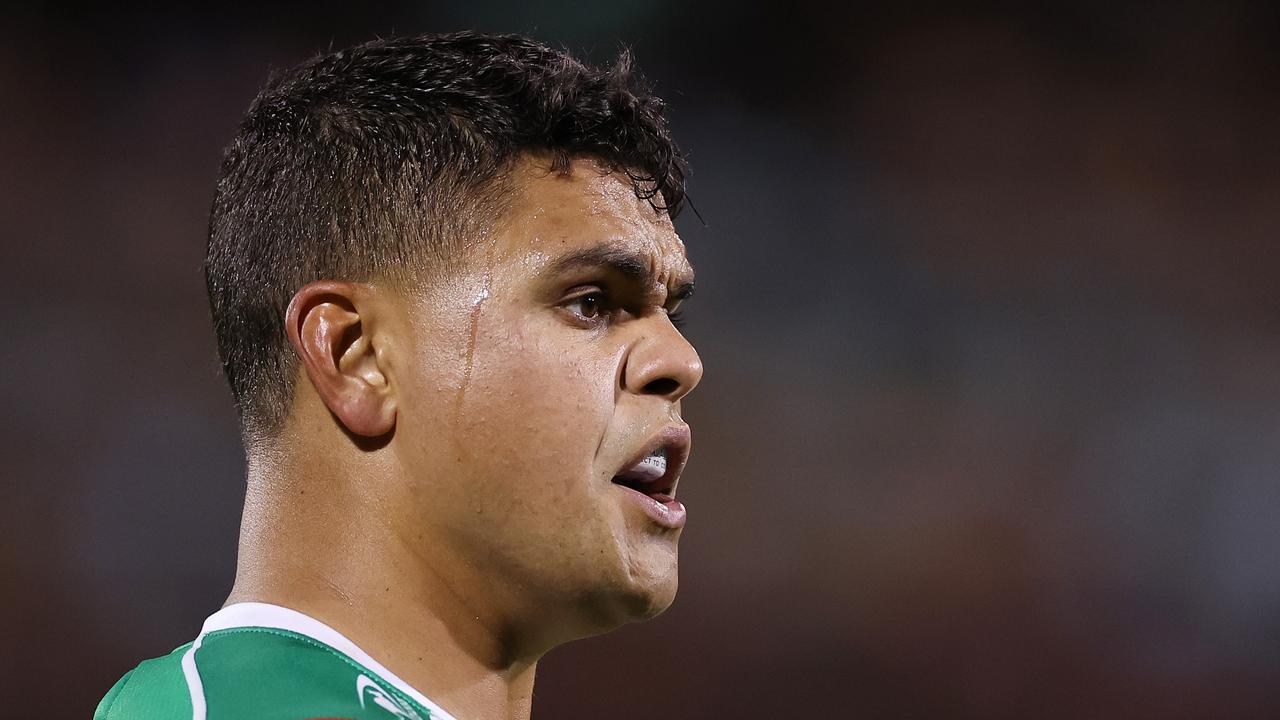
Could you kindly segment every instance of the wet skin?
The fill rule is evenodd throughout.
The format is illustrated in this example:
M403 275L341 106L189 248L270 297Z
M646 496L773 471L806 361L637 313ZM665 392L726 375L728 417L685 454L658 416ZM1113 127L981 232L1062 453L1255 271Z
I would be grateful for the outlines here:
M614 479L660 431L683 427L679 400L697 384L703 371L697 354L668 317L691 289L692 270L669 218L638 198L626 176L606 172L593 162L578 160L564 176L533 160L520 166L515 181L524 188L494 231L475 245L464 270L407 306L401 329L408 340L404 371L398 373L395 454L414 492L417 517L403 526L407 534L431 536L424 553L437 556L446 547L460 586L505 606L504 615L535 615L547 638L589 634L658 613L669 605L676 591L679 528L660 525Z
M669 318L690 290L692 270L669 218L637 198L629 180L588 160L575 160L568 174L552 173L547 163L530 157L513 169L513 192L499 221L473 240L458 269L414 291L381 282L316 281L298 290L286 312L285 329L301 368L287 425L279 437L249 453L248 487L235 586L227 602L264 601L301 610L337 628L396 673L460 717L528 717L537 659L559 644L652 616L671 604L677 585L677 545L684 519L677 499L660 503L612 481L662 440L677 439L668 456L670 474L683 465L681 400L702 378L700 359Z

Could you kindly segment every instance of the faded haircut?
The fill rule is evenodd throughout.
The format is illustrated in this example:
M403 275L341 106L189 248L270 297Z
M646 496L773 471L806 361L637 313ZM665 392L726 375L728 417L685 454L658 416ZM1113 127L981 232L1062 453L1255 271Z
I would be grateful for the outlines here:
M566 171L574 157L592 157L630 178L638 197L674 217L684 200L685 162L669 135L662 101L650 93L625 50L610 68L593 68L564 53L522 36L465 32L378 40L317 57L272 77L254 100L225 154L211 211L204 272L220 359L240 416L243 439L250 448L278 434L291 406L298 366L284 330L284 313L295 291L319 278L362 282L378 279L402 288L420 287L454 270L467 251L468 241L501 215L511 169L526 154L549 156L553 171Z

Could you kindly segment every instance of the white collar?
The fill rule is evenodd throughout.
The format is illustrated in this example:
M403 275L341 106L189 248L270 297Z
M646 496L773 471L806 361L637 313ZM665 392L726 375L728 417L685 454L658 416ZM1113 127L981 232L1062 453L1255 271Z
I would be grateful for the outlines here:
M285 630L314 639L346 655L378 676L430 711L432 720L456 720L454 717L375 660L346 637L331 627L303 613L277 605L257 602L242 602L226 606L207 618L197 639L197 647L205 635L216 631L246 627L261 627Z

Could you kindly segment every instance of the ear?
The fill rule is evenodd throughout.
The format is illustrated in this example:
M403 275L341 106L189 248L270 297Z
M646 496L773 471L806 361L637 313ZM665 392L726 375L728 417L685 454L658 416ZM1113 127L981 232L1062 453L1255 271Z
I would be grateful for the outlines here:
M395 399L379 359L371 329L374 299L368 287L355 283L323 280L310 283L297 291L291 300L286 313L286 332L312 385L323 402L346 429L357 435L369 437L383 436L394 428L396 417Z

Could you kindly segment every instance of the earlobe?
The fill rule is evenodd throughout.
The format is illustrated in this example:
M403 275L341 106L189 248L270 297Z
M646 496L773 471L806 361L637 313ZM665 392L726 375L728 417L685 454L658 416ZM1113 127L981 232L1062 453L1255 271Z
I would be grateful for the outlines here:
M358 284L327 280L310 283L296 292L286 312L286 332L304 370L317 394L333 415L350 433L374 438L388 433L395 427L395 404L390 385L379 360L369 320L372 303L366 290Z

